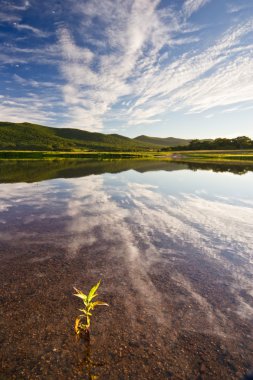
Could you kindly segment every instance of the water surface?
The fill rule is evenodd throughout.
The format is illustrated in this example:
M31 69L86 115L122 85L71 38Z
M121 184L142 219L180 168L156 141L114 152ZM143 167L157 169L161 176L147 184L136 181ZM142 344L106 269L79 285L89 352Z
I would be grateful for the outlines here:
M253 277L252 261L253 243L253 175L251 168L241 166L201 166L163 162L121 160L108 162L81 161L29 162L9 162L0 165L0 256L3 291L1 297L1 319L2 375L4 379L90 379L96 375L100 379L241 379L252 365ZM91 343L88 361L86 348L74 338L73 325L81 303L72 295L74 286L87 290L101 278L102 283L99 294L111 307L95 310L91 331Z

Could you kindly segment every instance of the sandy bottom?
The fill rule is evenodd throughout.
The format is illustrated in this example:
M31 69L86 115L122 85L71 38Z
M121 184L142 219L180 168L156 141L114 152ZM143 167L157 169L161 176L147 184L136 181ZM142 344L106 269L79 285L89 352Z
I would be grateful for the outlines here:
M251 323L233 312L233 300L227 291L229 284L229 278L222 278L219 288L215 280L221 275L208 266L198 267L196 257L189 255L187 264L180 260L163 262L153 266L150 277L155 288L159 290L159 300L151 301L133 287L129 274L116 254L109 255L99 246L94 250L84 250L75 259L65 260L60 249L44 246L35 253L10 243L1 245L1 277L3 286L1 293L1 379L241 379L252 364L252 348ZM97 309L92 320L90 348L75 338L73 327L75 318L81 305L72 294L73 285L83 288L87 277L88 287L101 278L100 298L108 302L110 307ZM189 296L188 284L181 284L184 276L190 277L196 289L201 288L212 301L212 306L203 304L203 300ZM216 306L220 314L214 313ZM141 279L145 284L145 277Z

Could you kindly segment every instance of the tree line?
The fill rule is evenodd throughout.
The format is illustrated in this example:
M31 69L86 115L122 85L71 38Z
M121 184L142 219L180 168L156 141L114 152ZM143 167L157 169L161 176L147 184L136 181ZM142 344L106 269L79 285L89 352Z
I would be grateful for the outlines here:
M253 149L253 140L246 136L239 136L239 137L231 139L223 138L217 138L213 140L203 140L195 139L190 141L189 145L185 146L179 146L172 148L166 149L169 150L228 150L249 149ZM162 150L166 150L165 148L163 149L162 147Z

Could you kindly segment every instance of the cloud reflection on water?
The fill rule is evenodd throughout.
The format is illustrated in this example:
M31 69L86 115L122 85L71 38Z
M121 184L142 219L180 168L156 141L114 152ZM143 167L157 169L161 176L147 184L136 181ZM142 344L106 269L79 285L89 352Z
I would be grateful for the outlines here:
M200 267L202 261L211 263L217 267L219 272L230 276L234 279L229 284L231 292L237 300L237 312L244 318L251 318L253 314L253 309L240 295L242 290L252 297L252 251L253 245L252 232L253 209L248 201L243 207L225 202L219 197L208 199L196 194L165 195L159 192L159 186L148 183L127 182L118 180L116 184L111 179L116 177L92 177L70 181L73 186L72 198L68 204L68 212L72 217L67 229L72 235L68 250L70 255L77 255L80 248L87 246L95 247L98 243L95 230L99 227L99 241L112 252L116 250L118 255L128 267L129 275L134 286L140 294L139 300L143 299L148 300L149 314L157 315L159 324L169 324L169 316L162 310L163 296L156 287L150 275L154 264L173 261L177 253L177 259L186 262L191 255L197 256ZM209 322L209 328L220 334L225 334L222 329L226 324L227 320L222 311L214 308L210 303L208 297L200 293L199 289L195 289L190 279L175 270L171 275L171 279L184 288L188 294L203 310Z
M15 184L1 185L0 220L5 223L9 215L18 208L30 207L30 212L20 211L20 215L24 216L23 222L31 226L29 238L38 236L32 230L40 221L55 218L56 226L61 217L64 229L56 228L50 241L48 232L40 237L40 245L53 240L61 243L66 256L70 260L85 252L85 249L101 249L108 250L108 255L118 257L127 268L133 287L139 294L138 301L150 316L156 315L157 324L169 326L172 322L163 305L164 299L175 304L180 301L194 304L202 317L196 322L194 313L187 311L187 315L181 323L182 328L198 329L201 320L203 330L217 334L224 335L228 334L228 319L225 308L214 307L210 297L187 273L179 268L187 267L192 260L202 266L214 267L221 276L213 281L218 286L224 273L224 282L229 277L229 291L236 300L236 311L241 318L253 318L253 308L242 294L243 290L248 297L253 297L252 281L253 223L253 203L248 198L234 204L231 196L218 195L209 197L206 190L191 192L185 191L184 186L178 192L173 194L161 192L159 184L154 181L145 180L145 176L138 174L134 180L127 173L122 176L118 175L91 176L66 180L49 181L38 184ZM157 287L153 275L159 265L170 270L169 276L175 287L179 286L185 291L175 300L170 300L164 291ZM126 294L125 302L129 312L136 307L135 300L130 300ZM25 232L16 228L16 240L24 241ZM5 229L0 235L5 240L8 234ZM163 173L163 176L173 176L172 173Z

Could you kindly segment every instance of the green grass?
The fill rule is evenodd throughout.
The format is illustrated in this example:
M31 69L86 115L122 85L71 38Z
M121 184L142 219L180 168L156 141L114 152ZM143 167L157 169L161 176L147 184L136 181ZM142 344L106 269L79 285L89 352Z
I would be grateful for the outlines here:
M238 162L242 161L249 162L253 162L253 150L241 150L223 151L219 150L215 151L214 150L210 151L185 151L175 152L174 154L178 156L177 160L188 161L193 161L204 162L204 161L211 162L209 161L216 162L225 162L234 161Z
M194 151L166 152L134 151L130 152L122 151L96 151L76 151L71 152L61 151L19 151L15 150L11 151L3 150L0 153L0 159L43 159L49 160L52 159L66 159L64 158L73 159L119 159L140 158L161 160L191 161L216 161L214 162L223 161L242 161L253 162L253 151L231 151L227 152L217 151Z
M201 153L187 154L187 157L192 158L212 159L219 160L252 160L253 158L253 152L245 152L245 151L225 153L215 152L214 151L211 153Z
M118 152L67 152L35 151L0 151L0 159L52 159L59 158L57 159L64 158L82 159L95 158L99 159L126 158L154 158L154 154L147 152L126 152L122 151Z

